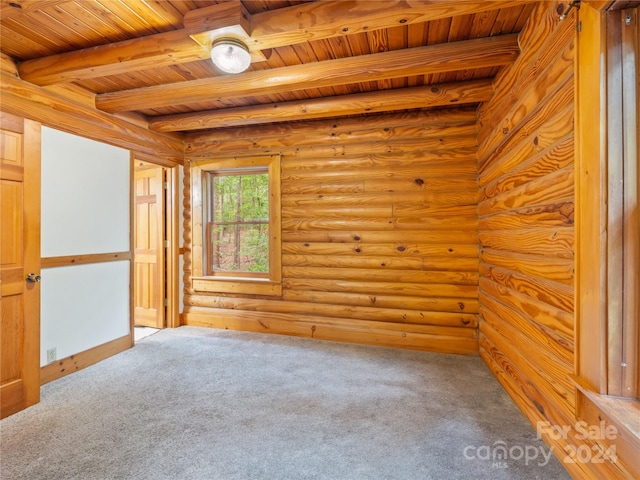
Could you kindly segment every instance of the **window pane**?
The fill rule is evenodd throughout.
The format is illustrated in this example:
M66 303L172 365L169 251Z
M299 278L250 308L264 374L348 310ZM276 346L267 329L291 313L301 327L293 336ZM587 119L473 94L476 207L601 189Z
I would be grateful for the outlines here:
M268 198L268 174L213 176L213 210L212 221L217 222L240 222L259 221L268 222L269 217Z
M226 225L212 224L212 259L212 271L233 272L268 272L269 263L268 224L234 225Z
M240 175L211 175L211 206L209 230L210 248L209 264L211 273L218 272L246 272L269 273L269 179L267 173L251 173Z

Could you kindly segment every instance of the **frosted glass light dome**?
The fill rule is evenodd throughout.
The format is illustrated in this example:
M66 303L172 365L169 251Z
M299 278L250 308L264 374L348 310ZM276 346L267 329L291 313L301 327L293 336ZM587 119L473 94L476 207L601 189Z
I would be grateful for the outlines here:
M221 70L226 73L236 74L245 71L249 66L251 62L251 56L246 46L241 41L230 38L223 38L213 42L211 53L212 62Z

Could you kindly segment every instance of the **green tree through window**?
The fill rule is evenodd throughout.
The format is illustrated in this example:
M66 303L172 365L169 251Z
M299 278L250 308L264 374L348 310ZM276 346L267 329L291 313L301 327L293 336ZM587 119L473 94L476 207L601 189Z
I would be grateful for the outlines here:
M258 273L269 273L269 178L266 168L239 173L208 172L208 178L210 200L209 221L207 225L208 263L209 274L216 272L241 273L251 272Z

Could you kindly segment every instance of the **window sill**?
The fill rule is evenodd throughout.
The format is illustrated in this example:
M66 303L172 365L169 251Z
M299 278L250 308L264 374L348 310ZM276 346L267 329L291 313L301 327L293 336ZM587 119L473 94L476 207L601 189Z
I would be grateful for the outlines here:
M227 277L223 278L207 277L192 277L192 287L195 292L218 293L230 293L256 295L278 296L282 296L282 284L265 278L237 277Z
M617 397L595 393L588 385L574 377L577 388L576 407L576 416L591 426L601 426L603 421L605 425L612 425L616 430L615 438L595 438L596 443L605 449L614 446L617 459L614 463L633 478L640 478L640 457L637 453L640 449L640 402L636 399Z

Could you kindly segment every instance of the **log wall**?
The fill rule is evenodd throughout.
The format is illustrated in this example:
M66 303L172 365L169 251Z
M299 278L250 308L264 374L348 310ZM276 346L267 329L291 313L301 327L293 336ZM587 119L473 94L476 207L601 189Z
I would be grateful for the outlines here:
M575 11L564 21L559 20L558 9L562 2L539 2L520 35L521 55L515 63L496 77L494 98L480 107L478 114L478 154L479 176L478 206L480 253L480 310L479 339L480 355L519 407L554 450L555 454L575 478L624 478L595 446L581 437L575 416L576 392L571 378L574 372L574 109ZM568 429L566 437L548 434L553 427ZM576 452L588 453L589 458L576 456Z
M185 271L186 290L184 320L186 324L314 337L314 338L465 354L477 354L478 274L476 128L476 111L463 109L374 116L361 119L307 122L240 129L187 136L187 159L281 153L283 296L272 298L195 293L190 287L190 213L189 168L185 180Z
M94 108L94 96L76 89L59 87L42 88L19 79L15 62L5 55L0 54L0 105L3 112L10 113L37 121L43 125L62 131L130 150L142 159L148 159L154 163L172 167L182 163L184 158L182 138L174 134L165 134L148 130L145 122L139 118L119 117L99 111Z

